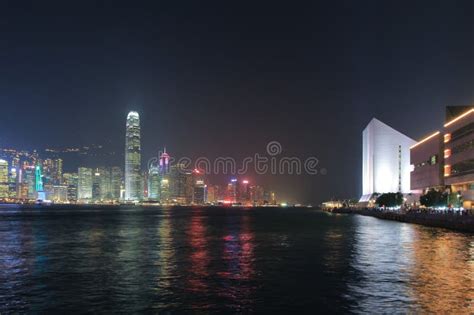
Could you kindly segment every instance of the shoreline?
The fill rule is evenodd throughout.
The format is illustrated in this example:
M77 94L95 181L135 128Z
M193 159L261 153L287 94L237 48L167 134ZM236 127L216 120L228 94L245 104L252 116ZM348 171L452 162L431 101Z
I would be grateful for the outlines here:
M326 212L340 214L355 214L374 217L380 219L409 223L432 227L444 228L460 232L469 233L474 234L474 216L470 215L463 215L448 213L442 213L438 214L418 212L393 212L368 209L361 209L339 208L341 209L325 210L321 210Z
M27 204L5 203L0 203L0 209L40 209L63 210L86 210L90 209L99 210L109 210L132 209L155 209L159 208L163 209L182 208L187 208L191 209L196 208L243 208L247 209L254 208L266 208L270 209L275 208L309 208L306 206L290 206L286 207L276 206L264 206L266 205L259 206L237 205L230 206L228 205L170 205L144 204ZM313 209L319 209L315 207L310 207Z

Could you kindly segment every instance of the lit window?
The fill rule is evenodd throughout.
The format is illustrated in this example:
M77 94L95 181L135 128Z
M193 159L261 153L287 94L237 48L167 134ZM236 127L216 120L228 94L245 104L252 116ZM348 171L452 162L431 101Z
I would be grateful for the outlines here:
M445 149L444 152L444 158L449 158L451 155L451 149Z
M444 143L446 143L450 141L451 139L451 134L447 133L449 134L445 134L444 137Z
M444 176L446 177L450 176L451 172L451 166L449 165L445 165L444 168Z

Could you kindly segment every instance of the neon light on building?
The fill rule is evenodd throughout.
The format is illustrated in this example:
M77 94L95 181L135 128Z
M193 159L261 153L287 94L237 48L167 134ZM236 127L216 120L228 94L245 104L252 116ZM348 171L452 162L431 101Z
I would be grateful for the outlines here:
M35 188L37 192L43 191L43 185L42 176L41 167L38 165L37 164L35 171L35 181L36 185Z

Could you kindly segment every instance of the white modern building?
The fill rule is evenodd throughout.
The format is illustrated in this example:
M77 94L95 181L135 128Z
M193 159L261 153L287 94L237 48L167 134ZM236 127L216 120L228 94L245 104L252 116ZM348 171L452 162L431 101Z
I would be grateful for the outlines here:
M125 160L125 200L130 201L137 201L143 199L143 189L141 175L141 150L140 127L140 121L139 114L134 111L130 111L127 117L126 124Z
M362 175L363 187L362 196L359 202L367 202L374 193L400 192L405 194L410 192L410 148L417 142L377 119L373 118L366 127L363 132L363 156Z

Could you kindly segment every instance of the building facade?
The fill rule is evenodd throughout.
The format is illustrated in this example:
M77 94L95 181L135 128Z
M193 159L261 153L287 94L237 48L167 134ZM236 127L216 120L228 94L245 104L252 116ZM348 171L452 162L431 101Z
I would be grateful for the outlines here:
M9 165L7 161L5 160L0 160L0 198L8 198L10 194L9 191L9 180L8 176L9 172Z
M170 171L170 157L168 153L166 152L166 148L164 148L163 152L159 157L159 165L160 173L161 177L164 177L168 175Z
M469 209L473 208L474 198L474 107L463 114L446 123L444 127L443 141L444 145L444 180L448 190L452 193L456 193L462 201L463 207Z
M160 202L165 204L171 202L170 197L170 185L169 180L166 176L165 178L161 178L160 185Z
M412 171L410 177L411 188L413 192L423 193L428 189L440 189L444 186L443 175L443 141L441 132L437 131L410 147L410 162L412 166Z
M148 172L148 199L152 201L159 201L160 197L160 174L159 167L156 165L151 165Z
M18 174L17 167L15 167L12 165L9 169L9 194L10 198L16 199L17 197L18 187L17 189L18 183Z
M236 178L232 178L228 184L227 185L226 197L226 201L232 203L236 203L238 199L238 181Z
M193 199L193 204L201 205L207 202L207 195L206 191L207 186L205 184L203 180L199 179L195 182L194 186Z
M72 202L76 202L78 198L78 173L64 173L63 176L63 181L65 186L67 186L67 197L68 201Z
M137 201L142 199L143 195L143 190L142 188L143 184L141 178L141 150L140 127L140 121L138 112L130 111L127 117L126 126L125 160L125 200L130 201Z
M78 169L78 178L77 195L77 199L80 201L88 201L92 199L93 193L93 170L90 168L81 167L79 168Z
M123 171L121 167L115 166L111 168L110 173L110 198L115 201L117 201L121 199L121 192L123 184Z
M417 142L377 119L373 118L366 127L363 132L363 162L362 168L363 190L360 202L368 202L375 193L386 193L393 192L410 193L410 148Z
M186 191L187 173L182 164L177 164L170 167L169 176L169 184L170 198L174 203L181 204L187 204L188 200Z
M64 185L54 185L52 188L50 195L49 194L48 199L56 203L64 203L68 201L68 186Z
M453 106L448 106L446 112L446 122L442 128L429 136L421 140L415 145L411 147L411 162L413 170L411 174L411 178L412 188L418 190L422 194L432 189L450 194L447 202L451 205L457 204L462 206L467 209L472 209L474 205L474 107L462 106L458 108Z
M263 205L265 200L264 195L264 189L262 186L256 185L254 185L250 187L250 198L251 202L255 205Z
M21 199L29 199L31 200L36 199L36 188L35 171L35 167L31 165L24 165L22 169L22 171L20 179L21 184L20 193Z

